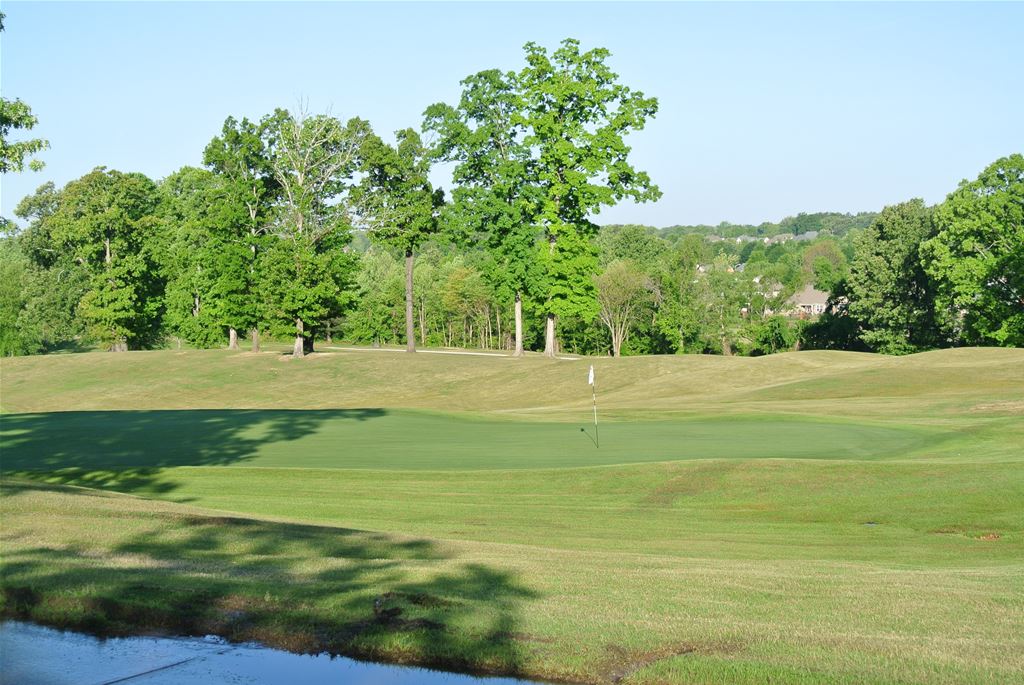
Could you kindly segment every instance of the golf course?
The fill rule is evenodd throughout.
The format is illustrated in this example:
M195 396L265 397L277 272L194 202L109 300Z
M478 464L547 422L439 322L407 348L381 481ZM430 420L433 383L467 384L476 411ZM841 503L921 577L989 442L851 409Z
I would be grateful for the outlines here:
M192 349L4 358L0 399L0 579L3 616L102 635L213 635L288 649L558 682L641 685L661 683L1024 683L1024 349L950 349L900 356L814 350L748 358L704 355L553 358L395 352L325 347L301 360L270 344L260 353ZM587 370L596 374L597 428Z

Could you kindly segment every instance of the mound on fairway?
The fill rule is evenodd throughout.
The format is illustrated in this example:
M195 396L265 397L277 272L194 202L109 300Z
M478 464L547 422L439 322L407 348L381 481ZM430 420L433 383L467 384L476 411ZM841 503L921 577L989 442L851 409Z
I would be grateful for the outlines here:
M0 452L4 615L97 632L217 633L235 639L256 639L295 650L327 650L380 659L592 683L1024 682L1024 353L1018 350L950 350L900 358L817 352L748 359L687 357L573 361L340 352L294 361L280 355L220 352L95 354L4 360ZM599 449L590 426L588 364L597 367L602 418Z

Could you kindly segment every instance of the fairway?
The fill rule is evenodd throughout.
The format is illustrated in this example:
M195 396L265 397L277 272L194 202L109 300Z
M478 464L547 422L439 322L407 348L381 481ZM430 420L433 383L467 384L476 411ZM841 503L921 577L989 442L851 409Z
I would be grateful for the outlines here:
M1024 354L1016 350L951 350L899 358L839 353L796 353L760 359L684 358L593 359L602 383L600 447L595 444L585 373L590 362L424 355L323 354L295 364L273 355L162 352L5 360L1 439L4 615L100 633L216 634L303 651L328 651L382 660L586 683L1024 683Z

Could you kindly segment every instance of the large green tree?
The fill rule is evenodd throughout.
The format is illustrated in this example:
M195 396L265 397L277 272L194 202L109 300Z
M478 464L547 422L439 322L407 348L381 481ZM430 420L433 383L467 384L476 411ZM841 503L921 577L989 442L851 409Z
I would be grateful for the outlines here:
M267 123L266 136L274 177L281 191L273 229L275 238L260 257L263 301L272 322L280 333L289 328L295 333L294 356L301 357L310 349L316 328L341 312L350 302L356 258L343 250L351 240L350 192L358 165L358 154L364 139L371 132L367 123L353 118L345 125L330 115L299 116L279 109Z
M235 333L239 311L245 311L250 253L243 238L246 218L243 205L237 201L232 184L225 178L203 169L186 166L160 183L160 212L164 225L163 263L167 282L165 293L165 322L172 331L197 346L214 347L228 334L229 346L237 348Z
M962 183L936 211L937 234L922 246L922 257L927 272L936 282L938 289L937 305L942 322L956 337L969 343L1024 346L1024 155L1014 154L998 160L984 170L975 181Z
M360 157L363 176L359 186L354 193L354 204L372 241L400 251L405 257L405 314L406 352L416 352L414 308L414 254L421 245L438 231L438 214L444 202L443 191L433 188L429 175L431 165L430 154L417 133L411 129L396 131L396 145L390 146L378 136L371 134L364 136Z
M514 356L521 357L524 353L523 301L537 281L538 267L535 257L539 187L534 177L532 152L525 142L527 132L523 100L515 73L485 70L462 80L463 91L458 105L435 104L426 109L424 129L436 135L435 153L441 161L454 162L452 204L446 218L452 233L464 243L483 245L491 256L491 267L487 272L493 288L504 301L512 300L515 332Z
M939 341L934 316L934 287L921 263L920 245L934 235L932 212L919 198L887 207L857 239L854 257L850 265L846 288L849 299L849 312L861 328L860 337L871 349L890 354L907 354L936 345Z
M163 283L157 264L159 222L156 216L157 186L142 174L118 172L100 167L64 187L57 196L55 209L41 220L46 224L42 229L50 241L49 249L67 253L88 275L90 285L78 305L80 314L89 326L94 337L114 351L151 346L159 337Z
M524 123L527 131L524 142L531 151L530 176L539 189L538 220L544 231L544 241L538 255L545 272L540 302L546 318L545 353L553 357L556 345L555 330L557 317L573 315L591 319L598 312L593 277L597 270L597 255L593 243L599 227L590 219L594 214L627 198L640 202L658 199L661 194L646 173L632 167L625 138L632 131L640 130L657 111L657 101L618 83L618 77L605 63L610 51L600 47L582 53L578 40L567 39L552 53L531 42L525 46L527 66L518 73L515 82L523 102Z
M204 150L203 163L225 181L219 202L243 209L240 219L221 226L222 259L219 264L218 286L220 298L220 316L228 327L229 349L237 349L237 331L249 329L253 351L259 351L260 305L257 289L260 278L256 268L259 254L268 241L267 232L279 190L267 148L266 133L276 120L272 114L256 124L245 118L239 121L229 116L225 121L220 135L213 138Z
M14 213L28 223L26 227L5 239L11 249L9 257L23 256L29 264L21 273L18 296L22 302L22 308L17 317L17 326L21 335L36 342L35 351L84 343L86 330L78 311L78 305L89 286L89 274L85 267L67 250L60 249L54 243L49 218L57 210L60 193L51 182L47 182L21 201Z

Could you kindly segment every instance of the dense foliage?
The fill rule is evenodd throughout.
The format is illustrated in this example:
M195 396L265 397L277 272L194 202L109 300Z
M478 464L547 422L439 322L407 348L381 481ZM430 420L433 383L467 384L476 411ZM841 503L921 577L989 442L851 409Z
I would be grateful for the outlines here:
M578 42L566 39L553 54L534 44L526 45L526 66L518 72L483 71L466 78L457 105L433 104L425 111L424 140L413 128L398 131L392 144L375 134L365 120L275 110L258 121L230 117L202 153L204 168L184 167L160 181L100 167L59 189L47 182L15 210L27 225L0 238L0 354L14 355L97 346L116 351L165 345L237 348L238 332L248 332L257 351L261 334L292 338L296 357L311 350L314 338L372 344L434 345L591 354L768 354L803 347L878 351L897 355L952 344L1024 346L1024 158L1019 153L997 161L934 208L916 199L873 212L804 214L757 226L596 226L591 216L622 199L653 200L661 194L645 173L632 167L625 138L657 113L657 101L622 85L606 65L607 50L581 51ZM429 180L435 162L452 163L454 185L448 197Z
M47 183L18 206L27 228L0 241L0 345L5 355L101 345L114 349L165 344L210 347L232 343L231 330L254 329L294 335L295 320L276 308L306 306L302 341L336 338L363 344L405 344L406 247L385 233L366 243L363 229L336 218L339 226L328 238L297 245L274 199L253 220L239 187L217 170L184 168L155 185L139 175L97 170L59 190ZM919 199L883 209L866 229L807 241L757 242L711 241L697 232L670 239L640 226L605 226L591 244L597 264L592 274L594 314L562 317L559 348L573 353L620 354L683 353L768 354L798 347L865 350L899 353L959 344L1022 345L1020 290L1021 258L1020 185L1007 184L994 193L975 191L984 180L961 186L946 203L929 209ZM418 344L515 350L515 297L500 240L466 241L466 220L447 204L439 214L424 190L422 215L437 226L418 239L411 300L414 335ZM544 302L532 291L523 291L523 344L528 351L544 348ZM830 293L830 306L817 317L797 309L796 295L809 286ZM995 163L999 169L1020 168L1019 155ZM952 256L952 249L972 250L974 262ZM989 231L984 253L978 239L971 231ZM977 203L998 203L1004 214L980 207Z
M937 290L938 315L951 336L968 344L990 344L1024 346L1024 155L1015 154L997 161L983 171L975 182L963 182L936 211L936 235L922 247L922 261Z

